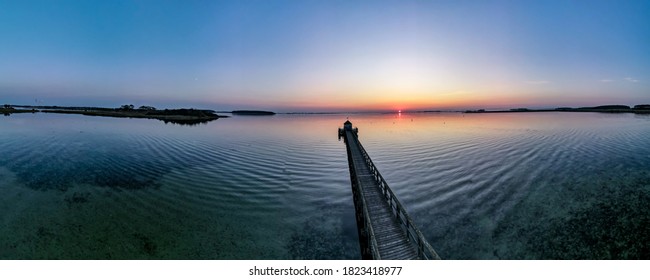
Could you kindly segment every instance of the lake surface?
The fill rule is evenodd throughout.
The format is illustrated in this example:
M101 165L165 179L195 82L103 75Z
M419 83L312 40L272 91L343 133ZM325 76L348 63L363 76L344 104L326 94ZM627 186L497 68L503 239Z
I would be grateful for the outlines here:
M650 115L552 112L540 113L466 114L457 113L319 115L236 116L196 126L175 125L147 119L128 119L46 114L16 114L0 118L0 259L356 259L360 257L344 142L337 140L337 130L348 117L359 130L359 139L425 236L443 259L607 259L650 258Z

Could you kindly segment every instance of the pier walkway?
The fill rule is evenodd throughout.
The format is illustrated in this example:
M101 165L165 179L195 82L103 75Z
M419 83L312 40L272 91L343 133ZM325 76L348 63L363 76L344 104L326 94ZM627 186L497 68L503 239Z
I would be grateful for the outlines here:
M415 225L384 179L379 172L358 139L358 128L353 128L350 122L346 121L343 128L339 128L339 137L343 137L346 145L353 196L361 250L363 259L440 259L440 258Z

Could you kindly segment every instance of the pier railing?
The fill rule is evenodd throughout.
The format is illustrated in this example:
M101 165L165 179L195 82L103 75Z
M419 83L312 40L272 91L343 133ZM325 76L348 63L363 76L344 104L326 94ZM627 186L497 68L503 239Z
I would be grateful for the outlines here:
M373 174L381 189L382 193L389 204L393 213L399 221L403 230L410 241L416 246L419 259L429 259L440 260L439 256L432 247L426 240L421 232L415 225L413 221L386 182L378 170L365 149L356 138L356 142L363 156L365 161ZM368 230L369 246L373 255L377 255L375 259L380 259L378 248L368 213L367 204L361 195L366 226ZM354 182L358 185L360 183ZM356 133L353 137L356 137Z

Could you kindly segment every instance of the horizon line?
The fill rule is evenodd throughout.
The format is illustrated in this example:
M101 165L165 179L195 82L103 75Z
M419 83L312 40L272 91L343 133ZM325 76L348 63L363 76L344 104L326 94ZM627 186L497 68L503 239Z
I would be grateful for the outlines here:
M465 108L458 108L436 109L432 108L424 109L404 109L400 110L393 109L341 110L314 110L310 111L294 110L281 110L275 111L267 109L263 109L265 111L271 111L277 114L379 114L402 113L433 113L456 112L462 112L479 110L500 111L507 111L515 109L542 110L555 110L559 108L584 108L602 106L606 106L621 105L633 108L633 106L650 104L650 103L644 103L631 105L623 104L604 104L593 106L523 106L495 107L469 106ZM120 108L118 107L86 106L43 105L24 105L3 103L6 105L25 108L44 107L81 108ZM235 109L231 110L213 109L206 109L190 107L186 109L209 110L219 113L231 113L238 110L249 110L247 109ZM256 111L262 111L262 109L250 109ZM174 109L173 108L162 108L165 109Z

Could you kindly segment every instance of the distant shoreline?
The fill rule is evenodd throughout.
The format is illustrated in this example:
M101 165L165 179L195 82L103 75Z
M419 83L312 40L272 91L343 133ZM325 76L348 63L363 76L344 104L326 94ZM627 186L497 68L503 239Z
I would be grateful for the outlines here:
M257 116L270 115L274 115L277 113L269 111L253 110L235 110L231 112L234 115L248 115Z
M583 107L575 108L565 107L561 107L553 109L538 109L518 108L507 110L486 110L482 109L478 110L468 110L463 113L515 113L538 112L587 112L610 113L625 113L646 114L650 114L650 105L644 105L637 105L633 107L634 108L624 105L605 105L593 107Z
M34 109L28 110L24 109L6 108L6 107L4 108L0 108L0 113L6 115L6 116L15 113L35 113L40 111Z
M147 106L142 106L136 109L133 105L124 105L119 108L87 107L40 106L18 105L6 105L0 109L0 113L7 115L14 113L33 113L40 112L45 113L68 114L75 114L91 116L127 118L132 118L155 119L176 124L191 125L207 122L229 116L222 116L215 114L213 110L189 109L165 109L159 110L153 107ZM29 108L28 110L24 109L14 109L17 108Z
M332 115L341 114L345 115L360 114L393 114L398 113L393 111L375 112L284 112L277 113L271 111L249 110L218 111L199 109L166 109L160 110L147 106L142 106L136 109L131 105L124 105L119 108L89 107L51 106L11 105L0 106L0 113L7 115L15 113L34 113L41 112L45 113L78 114L92 116L127 118L136 118L157 119L162 121L191 124L195 122L206 122L221 118L228 118L228 115L219 115L215 113L225 113L234 115L251 116L296 115ZM552 109L539 109L517 108L506 110L488 110L484 109L472 110L406 110L399 112L407 114L418 113L466 113L470 114L491 113L519 113L542 112L585 112L650 114L650 105L644 104L632 107L625 105L606 105L591 107L560 107Z

